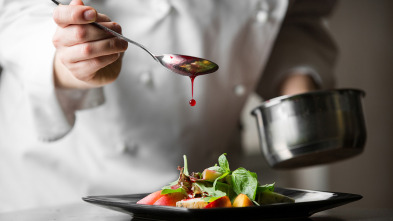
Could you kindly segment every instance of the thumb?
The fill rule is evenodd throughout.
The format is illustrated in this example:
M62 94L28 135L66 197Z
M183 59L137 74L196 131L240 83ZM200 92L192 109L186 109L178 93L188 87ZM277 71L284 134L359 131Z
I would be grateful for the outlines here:
M70 4L72 5L61 5L57 7L54 11L53 16L55 22L61 27L65 27L71 24L85 24L90 23L95 21L97 17L97 13L95 9L91 7L87 6L84 6L82 1L80 0L73 0Z
M72 0L69 5L84 5L83 1L81 0Z

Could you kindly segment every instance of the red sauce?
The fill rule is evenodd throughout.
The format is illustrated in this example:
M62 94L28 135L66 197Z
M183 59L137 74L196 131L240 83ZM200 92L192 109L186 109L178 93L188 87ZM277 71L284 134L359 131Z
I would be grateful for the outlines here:
M171 189L178 189L180 187L177 183L176 185L171 186Z
M193 99L192 98L189 102L190 106L195 106L196 105L196 101Z
M191 77L190 75L191 82L192 96L192 98L189 102L190 106L194 106L196 105L196 101L193 99L193 95L194 81L197 75L192 75Z
M194 79L198 76L212 73L218 70L218 65L208 60L201 58L194 57L190 56L182 55L167 54L160 56L156 56L159 60L160 63L172 71L178 74L190 77L192 85L192 98L189 102L190 106L195 106L196 102L193 98L193 91ZM166 56L169 56L169 60L167 59L162 59Z

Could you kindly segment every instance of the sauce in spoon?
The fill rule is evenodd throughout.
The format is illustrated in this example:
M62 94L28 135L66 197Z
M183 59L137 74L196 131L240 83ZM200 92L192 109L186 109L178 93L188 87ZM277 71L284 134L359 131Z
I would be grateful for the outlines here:
M190 77L191 81L192 93L192 98L189 102L190 106L195 106L196 102L193 98L194 81L197 76L202 75L209 74L214 72L218 70L218 65L208 60L200 58L189 56L183 55L169 54L165 54L160 56L155 57L160 61L161 64L170 70L178 74Z

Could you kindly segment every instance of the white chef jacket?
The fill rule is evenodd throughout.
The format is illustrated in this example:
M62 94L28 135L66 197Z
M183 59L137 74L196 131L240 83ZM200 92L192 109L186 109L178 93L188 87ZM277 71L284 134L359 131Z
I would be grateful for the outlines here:
M229 160L234 161L240 152L238 141L240 113L247 98L251 93L256 92L265 98L276 96L278 84L292 69L301 69L313 76L315 81L323 88L331 87L333 83L331 72L335 49L321 21L320 15L325 13L318 3L305 4L294 11L294 15L301 15L298 20L292 20L285 29L282 23L289 7L287 0L186 0L92 0L85 3L110 16L112 20L122 25L124 35L144 45L156 54L172 53L202 57L216 62L220 67L216 73L199 77L195 79L194 96L197 102L195 108L188 105L191 96L191 86L189 78L171 73L156 62L140 48L130 45L124 56L121 74L115 82L102 88L80 91L54 89L52 63L55 50L51 41L56 28L52 18L52 12L55 6L50 0L0 0L0 65L3 69L0 79L0 211L74 202L87 195L139 193L153 191L178 177L177 165L183 165L182 155L187 154L190 171L197 171L214 164L221 153L228 153ZM311 14L305 13L308 6L317 8ZM276 39L281 26L283 31ZM275 41L276 49L271 53ZM270 54L271 62L266 66Z

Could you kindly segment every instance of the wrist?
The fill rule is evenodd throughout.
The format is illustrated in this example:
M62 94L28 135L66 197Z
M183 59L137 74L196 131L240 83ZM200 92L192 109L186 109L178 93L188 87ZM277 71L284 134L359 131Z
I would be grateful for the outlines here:
M53 63L53 67L54 83L55 87L61 89L88 89L93 88L95 87L91 85L84 81L82 81L76 78L64 65L60 60L55 58Z

